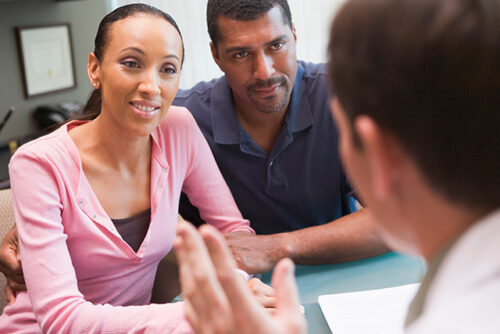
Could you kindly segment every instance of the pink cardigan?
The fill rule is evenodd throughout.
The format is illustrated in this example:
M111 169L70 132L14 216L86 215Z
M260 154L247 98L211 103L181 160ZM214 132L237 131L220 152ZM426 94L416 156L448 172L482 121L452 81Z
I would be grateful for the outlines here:
M28 292L19 294L14 304L7 306L0 318L0 333L176 333L192 331L183 316L183 303L163 304L150 304L151 292L158 263L170 251L175 237L179 199L181 190L187 193L191 201L198 207L203 219L224 232L243 230L253 232L248 221L243 219L218 169L209 147L188 110L180 107L171 107L166 117L152 135L153 141L151 168L151 221L149 229L139 250L136 254L121 237L98 201L84 174L78 151L68 133L69 129L82 123L74 121L45 136L22 146L12 158L9 167L22 261Z

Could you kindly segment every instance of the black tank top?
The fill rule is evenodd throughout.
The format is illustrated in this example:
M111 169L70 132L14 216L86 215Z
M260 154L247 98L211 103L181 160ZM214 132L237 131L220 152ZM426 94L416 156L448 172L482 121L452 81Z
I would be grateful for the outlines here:
M146 210L131 217L122 219L111 219L116 228L118 232L122 237L124 241L126 241L135 252L137 252L145 237L147 233L150 224L151 216L151 209Z

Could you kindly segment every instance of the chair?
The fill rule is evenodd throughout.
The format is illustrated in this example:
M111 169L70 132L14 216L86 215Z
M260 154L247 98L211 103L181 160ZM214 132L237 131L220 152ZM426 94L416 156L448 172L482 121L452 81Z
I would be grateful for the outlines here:
M167 256L163 258L158 266L154 286L152 292L152 296L151 303L167 303L171 301L181 293L181 287L179 277L179 271L176 259L175 252L172 250Z
M10 189L4 189L0 191L0 243L2 242L5 236L11 229L15 223L14 214L12 206L11 191ZM0 314L2 313L3 309L7 304L7 299L6 301L4 289L6 282L5 276L2 274L0 274Z
M152 303L165 303L170 301L180 294L181 289L179 279L179 273L174 252L172 251L161 261L158 267L155 283L152 294ZM0 190L0 243L2 242L5 236L15 224L14 214L12 204L11 189ZM4 289L6 283L6 279L4 275L0 273L0 314L2 313L3 309L7 304Z

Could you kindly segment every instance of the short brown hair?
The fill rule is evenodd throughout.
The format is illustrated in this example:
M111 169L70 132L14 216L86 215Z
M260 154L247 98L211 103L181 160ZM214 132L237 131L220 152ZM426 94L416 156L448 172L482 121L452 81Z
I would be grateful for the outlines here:
M430 184L448 199L471 208L491 211L500 206L500 124L498 114L500 110L500 2L496 0L349 0L339 11L332 26L329 48L329 73L332 87L351 122L359 115L368 115L382 127L396 136L415 161Z

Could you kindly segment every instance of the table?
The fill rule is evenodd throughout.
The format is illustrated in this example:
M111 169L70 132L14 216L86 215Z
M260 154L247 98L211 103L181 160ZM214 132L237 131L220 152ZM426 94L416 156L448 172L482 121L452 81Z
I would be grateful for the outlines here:
M353 262L339 264L310 266L297 266L295 274L299 290L300 302L305 308L305 314L308 326L308 332L314 334L331 333L317 301L319 295L327 294L376 289L396 286L420 281L425 272L425 262L420 259L407 256L392 252L380 256ZM271 273L263 274L262 280L269 284Z

